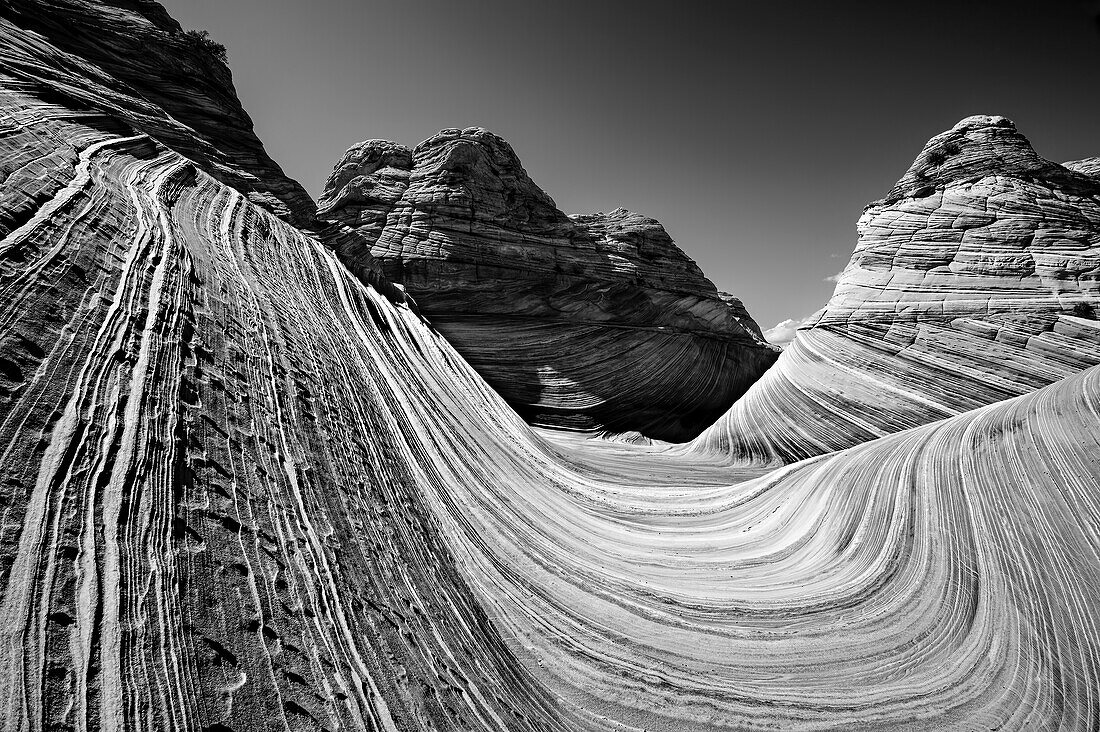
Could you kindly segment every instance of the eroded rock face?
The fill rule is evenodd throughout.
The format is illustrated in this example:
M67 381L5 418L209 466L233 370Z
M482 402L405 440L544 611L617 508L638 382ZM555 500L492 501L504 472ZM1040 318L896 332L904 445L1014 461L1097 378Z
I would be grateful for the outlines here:
M199 730L210 732L358 730L539 730L928 729L1091 730L1100 725L1100 538L1100 366L1031 393L792 466L732 468L668 449L534 432L417 313L353 276L317 234L300 231L160 141L106 115L71 109L0 75L0 603L0 728L7 730ZM833 382L861 405L857 380ZM881 376L892 379L896 358L883 358Z
M403 145L381 140L368 140L348 150L336 167L325 188L318 211L319 216L329 218L338 211L340 219L361 233L369 245L378 240L385 225L386 218L407 189L412 165L412 151Z
M1100 176L1100 157L1094 157L1073 161L1069 161L1062 164L1065 167L1073 171L1094 177Z
M411 151L393 143L370 140L352 148L337 165L319 203L321 215L355 228L371 246L363 251L391 281L402 283L434 325L523 416L536 424L590 430L637 431L653 438L686 440L712 421L774 361L778 352L764 342L759 329L738 300L717 290L656 220L621 209L605 214L567 216L528 176L511 147L499 137L479 128L445 130Z
M1100 514L1100 367L1012 400L777 471L727 469L647 448L557 436L549 446L421 318L352 277L330 251L143 134L119 136L69 120L57 106L5 89L0 108L21 123L0 139L0 161L50 161L60 139L76 154L72 168L43 164L40 208L0 240L0 611L0 718L4 729L397 730L817 729L885 730L993 726L1009 730L1090 729L1100 722L1094 696L1100 677L1100 574L1095 516Z
M736 459L788 461L836 450L1031 391L1100 362L1100 345L1095 314L1100 304L1100 188L1094 159L1059 165L1042 159L1008 119L978 115L933 138L886 198L869 206L859 220L857 247L828 304L762 380L695 444L701 449L724 451Z
M252 122L237 99L228 67L210 48L188 36L158 3L147 0L113 0L105 3L86 0L9 0L0 4L0 68L5 88L18 88L55 101L90 124L105 125L109 131L123 133L127 128L145 133L194 162L205 172L245 193L249 199L288 221L305 226L311 222L316 207L301 185L285 176L254 134Z

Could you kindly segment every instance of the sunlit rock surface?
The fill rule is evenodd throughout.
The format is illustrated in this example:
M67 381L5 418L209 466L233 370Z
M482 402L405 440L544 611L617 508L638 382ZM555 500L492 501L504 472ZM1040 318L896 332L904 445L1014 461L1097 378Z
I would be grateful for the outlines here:
M354 277L319 236L305 234L146 133L32 91L0 69L0 621L0 730L717 730L721 729L1090 730L1100 726L1100 368L1088 369L1025 395L781 469L738 467L671 449L533 431L415 311Z
M736 460L790 461L842 448L1028 392L1100 362L1095 318L1100 317L1100 182L1095 158L1061 166L1040 158L1007 118L982 116L969 118L932 139L886 198L867 207L858 223L858 245L827 306L784 353L778 362L733 408L695 442L695 449L721 452Z
M738 300L717 290L656 220L622 209L606 214L567 216L528 176L511 147L499 137L479 128L446 130L413 149L375 139L352 147L336 165L319 204L321 217L348 224L363 236L362 254L392 281L402 283L431 322L507 401L534 424L585 430L636 432L664 440L688 440L719 416L775 359L779 352L765 343L755 323Z

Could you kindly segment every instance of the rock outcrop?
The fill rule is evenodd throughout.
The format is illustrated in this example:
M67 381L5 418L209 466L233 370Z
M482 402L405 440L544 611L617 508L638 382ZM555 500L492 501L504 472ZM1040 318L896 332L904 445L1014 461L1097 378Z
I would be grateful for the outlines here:
M0 71L0 654L0 728L7 730L200 730L208 732L399 730L1057 729L1088 730L1100 727L1100 491L1100 366L1008 400L783 468L725 466L690 453L532 430L422 317L351 274L317 232L303 232L176 150L118 117L68 108L64 96L30 88ZM152 3L119 0L102 6L104 23ZM38 22L63 22L45 2ZM885 373L905 362L883 359Z
M735 460L786 462L836 450L1026 393L1100 362L1100 186L1095 159L1060 165L1042 159L1008 119L978 115L931 139L914 163L884 199L868 206L858 223L858 244L826 308L798 336L776 364L725 416L698 438L694 448L725 453Z
M368 141L351 148L335 168L319 204L319 215L354 227L363 237L362 251L389 279L403 285L432 323L511 405L533 424L586 430L631 431L666 440L688 440L721 414L777 357L778 351L764 342L759 329L737 299L719 292L655 220L621 209L605 214L567 216L529 177L506 141L482 129L445 130L412 150L386 141Z
M129 128L146 134L191 160L207 173L238 190L285 220L308 226L316 207L301 185L285 176L254 134L252 122L237 99L228 67L211 43L187 32L157 3L150 0L6 0L0 4L0 64L5 88L22 90L52 100L86 122L119 133Z

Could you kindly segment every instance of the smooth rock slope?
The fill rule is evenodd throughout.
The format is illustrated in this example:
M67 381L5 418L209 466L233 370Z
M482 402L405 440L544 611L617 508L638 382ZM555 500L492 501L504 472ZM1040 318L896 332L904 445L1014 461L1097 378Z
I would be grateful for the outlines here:
M634 432L666 440L686 441L719 416L778 356L738 300L718 291L657 221L622 209L609 213L567 217L529 177L511 147L501 138L479 128L445 130L411 151L391 142L371 140L351 148L336 166L319 203L320 216L355 228L363 237L360 256L376 264L387 278L404 286L430 321L507 401L534 424L577 429Z
M979 115L965 119L950 130L931 139L910 168L885 198L868 206L859 221L857 246L827 306L785 351L777 363L728 413L696 440L695 449L720 452L735 460L785 462L833 451L1025 393L1100 363L1095 320L1100 312L1100 181L1090 160L1060 165L1041 159L1009 119Z
M579 474L504 464L476 511L453 523L453 530L490 557L478 560L494 621L535 657L528 665L571 706L591 711L594 728L685 730L773 729L944 730L1089 730L1100 722L1095 690L1100 682L1100 562L1100 368L1094 368L1036 392L755 477L717 471L633 448L591 445L571 450ZM525 499L525 483L505 476L548 476L558 487ZM601 476L592 466L617 466L618 476Z

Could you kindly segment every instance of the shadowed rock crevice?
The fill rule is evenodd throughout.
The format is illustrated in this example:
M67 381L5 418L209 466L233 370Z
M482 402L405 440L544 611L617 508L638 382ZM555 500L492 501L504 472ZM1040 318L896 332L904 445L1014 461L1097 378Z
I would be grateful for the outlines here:
M320 216L351 226L363 236L362 251L390 280L403 284L432 323L518 411L534 424L583 430L631 431L676 442L691 437L721 414L775 360L778 350L767 344L739 300L717 290L656 220L622 209L607 213L567 216L527 175L514 151L503 139L479 128L446 130L411 150L391 142L372 140L353 146L337 164L319 203Z

